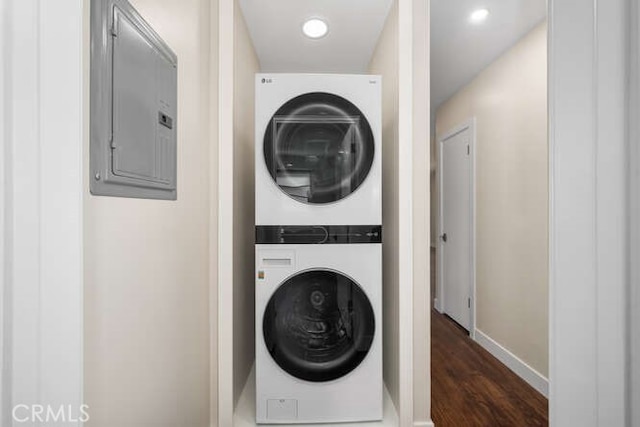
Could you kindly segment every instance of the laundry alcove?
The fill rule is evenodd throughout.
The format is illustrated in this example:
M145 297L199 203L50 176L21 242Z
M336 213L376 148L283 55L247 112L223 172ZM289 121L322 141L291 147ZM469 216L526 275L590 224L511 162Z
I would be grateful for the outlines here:
M342 49L343 59L326 50L319 40L306 40L300 31L300 40L285 40L271 56L259 55L267 42L260 32L266 29L278 34L278 26L295 25L306 17L304 10L292 10L276 20L254 2L238 0L220 0L219 5L218 73L218 198L218 324L216 329L218 404L218 426L255 426L255 275L255 227L254 142L255 73L373 74L382 77L382 155L383 277L382 316L384 391L384 421L361 425L383 426L430 425L429 404L428 308L427 217L428 173L413 165L429 164L426 145L414 144L415 138L427 134L428 124L424 120L414 121L411 116L418 113L427 118L427 79L411 79L413 68L421 68L421 75L427 76L427 10L421 3L410 0L379 0L377 7L383 11L377 30L367 32L369 38L357 37L357 27L340 33L340 25L353 26L362 20L349 8L364 8L368 2L357 1L336 16L335 30L329 14L329 37L354 36L353 44ZM306 51L295 61L286 51L299 52L300 44ZM327 10L336 9L336 2L328 2ZM419 230L420 239L412 238L412 230ZM411 42L423 49L410 49ZM416 181L425 188L414 189ZM348 45L349 37L339 40ZM286 6L291 6L293 2L281 2Z

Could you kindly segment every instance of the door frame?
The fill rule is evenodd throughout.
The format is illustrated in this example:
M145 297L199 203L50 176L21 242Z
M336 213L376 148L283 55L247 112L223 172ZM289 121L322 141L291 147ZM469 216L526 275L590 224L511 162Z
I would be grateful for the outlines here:
M83 403L83 222L85 189L83 164L84 144L84 3L79 1L51 2L36 0L7 0L0 5L0 18L5 25L0 26L0 49L5 60L0 71L0 118L2 147L0 151L1 248L0 273L2 277L2 388L0 425L12 425L13 406L17 405L28 414L29 406L37 404L56 408L69 405L75 415ZM82 420L68 420L68 425L81 426ZM64 108L60 108L60 100L64 100Z
M471 273L471 279L469 285L469 294L471 299L469 321L469 335L475 340L476 322L476 138L476 117L471 117L436 138L438 142L438 165L437 170L438 192L438 229L436 249L436 261L438 266L436 270L437 282L437 294L433 305L440 313L444 313L445 302L444 289L444 277L443 273L444 259L443 255L444 243L441 237L444 231L443 214L443 200L444 188L442 176L443 164L443 146L446 140L468 129L470 133L470 139L469 143L470 151L469 159L470 165L470 205L471 209L470 216L470 246L469 261Z
M587 5L579 1L549 0L548 74L549 112L549 186L550 192L549 253L549 417L552 426L577 425L584 426L625 425L630 410L628 406L627 313L628 265L628 152L627 122L629 11L630 2L626 0L597 0Z
M630 326L628 333L629 345L628 358L630 383L627 390L629 394L627 404L629 408L628 421L632 425L640 425L640 289L636 286L630 286L628 290L628 307L627 322ZM630 168L629 175L630 179L629 194L630 217L629 221L631 241L629 260L640 259L640 146L636 144L629 144L630 152ZM640 6L637 1L631 4L630 22L631 26L629 48L630 76L629 117L637 117L640 113ZM638 141L640 137L640 125L635 121L629 121L629 141ZM631 262L629 266L630 283L640 283L640 265Z
M8 175L9 157L10 153L9 148L8 116L9 92L10 84L7 62L0 66L0 198L0 277L3 284L0 288L0 419L0 425L9 425L11 421L7 415L8 409L11 405L11 391L9 377L9 359L10 353L8 327L11 323L11 315L8 302L8 264L10 260L8 254L9 237L8 239L9 228L7 221L7 214L11 208L8 195L9 187ZM8 58L9 49L5 46L8 42L9 14L8 2L2 1L0 5L0 58Z

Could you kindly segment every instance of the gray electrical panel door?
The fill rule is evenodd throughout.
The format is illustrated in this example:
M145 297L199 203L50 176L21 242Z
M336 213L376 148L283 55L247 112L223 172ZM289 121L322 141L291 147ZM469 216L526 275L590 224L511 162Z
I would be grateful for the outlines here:
M176 166L177 148L176 144L177 60L175 55L132 7L124 0L92 0L91 106L91 193L98 195L176 200Z

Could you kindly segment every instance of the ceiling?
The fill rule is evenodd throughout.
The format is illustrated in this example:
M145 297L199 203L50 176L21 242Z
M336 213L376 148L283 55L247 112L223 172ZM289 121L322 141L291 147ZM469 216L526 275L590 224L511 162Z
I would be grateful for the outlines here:
M263 72L316 72L365 73L392 4L392 0L239 0L240 5ZM546 0L431 0L431 101L432 111L470 81L498 57L546 17ZM303 35L301 29L304 22L313 17L321 18L329 24L329 32L324 38L310 39ZM479 8L486 8L491 12L485 23L473 25L468 22L469 14Z
M366 73L372 55L390 9L393 0L240 0L240 5L260 63L262 72L285 72ZM325 20L329 26L329 33L322 38L314 40L304 36L301 30L303 24L307 19L316 17Z
M432 111L472 80L478 74L546 17L546 0L431 0L431 103ZM473 11L480 8L486 8L491 12L485 22L480 24L469 24L468 17Z

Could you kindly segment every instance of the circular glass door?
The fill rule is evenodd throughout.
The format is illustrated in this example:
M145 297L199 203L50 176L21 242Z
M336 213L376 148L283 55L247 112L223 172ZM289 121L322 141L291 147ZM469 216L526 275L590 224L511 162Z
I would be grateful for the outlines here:
M313 270L301 273L285 281L272 296L266 308L263 320L263 333L267 349L277 364L284 370L299 379L316 382L330 381L342 377L356 368L366 356L371 346L375 331L375 321L373 309L366 295L354 281L339 273L327 270Z
M294 199L308 204L322 204L335 202L353 193L366 179L374 159L374 137L367 119L354 104L339 96L327 93L309 93L294 98L283 105L272 118L266 130L264 138L264 158L270 174L281 190Z

